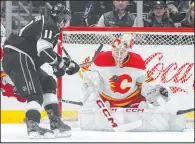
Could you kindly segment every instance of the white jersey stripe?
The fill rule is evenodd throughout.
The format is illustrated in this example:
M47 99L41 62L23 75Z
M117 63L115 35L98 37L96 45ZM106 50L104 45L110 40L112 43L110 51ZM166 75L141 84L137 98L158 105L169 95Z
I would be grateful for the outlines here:
M20 36L21 36L23 32L26 28L32 24L33 24L33 20L24 27L20 30L19 35Z

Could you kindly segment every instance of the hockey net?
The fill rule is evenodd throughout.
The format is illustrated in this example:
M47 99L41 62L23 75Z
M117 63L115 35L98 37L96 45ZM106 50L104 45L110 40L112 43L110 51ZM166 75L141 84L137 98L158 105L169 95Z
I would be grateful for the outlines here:
M114 28L106 28L84 27L68 27L62 31L61 39L64 47L69 53L73 60L80 64L91 60L93 54L100 44L104 44L103 50L110 50L110 47L114 39L118 38L126 34L133 36L132 41L133 48L130 50L141 55L145 61L148 70L153 70L153 77L155 77L156 81L169 85L175 96L181 97L185 99L190 101L194 101L194 29L182 28ZM82 97L80 85L81 81L78 75L73 76L65 76L62 78L58 79L58 95L59 99L69 100L78 102L82 101ZM59 102L61 113L62 118L65 120L78 120L78 111L81 107L76 105L62 102ZM188 122L194 122L194 112L191 112L186 115ZM59 54L63 55L62 49L59 46L58 51ZM90 67L82 67L82 72L83 72ZM177 105L177 101L173 104ZM194 104L189 104L192 106Z

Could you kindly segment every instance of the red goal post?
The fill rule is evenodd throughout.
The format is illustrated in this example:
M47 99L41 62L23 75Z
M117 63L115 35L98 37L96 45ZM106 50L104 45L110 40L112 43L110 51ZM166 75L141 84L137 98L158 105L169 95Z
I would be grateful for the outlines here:
M191 96L188 97L193 98L192 93L194 93L194 78L190 74L194 74L193 67L194 69L194 63L190 57L192 55L194 60L194 28L143 28L136 27L132 28L128 27L67 27L62 30L60 37L62 44L76 62L81 63L89 56L91 59L92 55L92 52L90 52L90 46L93 52L95 47L96 49L100 43L104 43L105 47L109 49L109 47L113 41L113 37L116 38L120 37L124 34L134 34L135 36L134 44L132 50L133 52L140 53L144 55L144 59L149 68L154 76L155 76L157 81L168 84L171 88L174 93L180 95L183 93L184 97ZM71 93L68 91L71 89L71 85L67 89L66 80L64 77L58 79L58 86L57 90L58 98L61 99L77 101L81 101L81 99L72 98ZM63 118L74 119L78 116L78 112L74 105L72 105L72 109L68 108L69 109L64 108L63 105L71 105L65 103L59 102L61 112ZM62 49L58 45L58 54L63 55ZM189 118L194 118L194 113L191 113L186 116ZM157 69L160 69L165 72L158 72ZM75 51L76 48L79 54L78 56ZM71 83L67 79L67 83ZM72 95L78 95L76 93ZM156 59L155 62L152 60ZM176 58L170 57L172 56ZM183 60L182 62L181 57Z

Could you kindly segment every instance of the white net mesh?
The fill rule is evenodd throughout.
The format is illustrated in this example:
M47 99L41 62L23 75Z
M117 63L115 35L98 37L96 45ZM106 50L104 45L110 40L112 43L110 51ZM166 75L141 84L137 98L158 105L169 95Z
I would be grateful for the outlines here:
M135 34L135 41L134 45L193 45L194 43L194 35L189 35L189 33L168 33L164 32L158 33L148 33L128 32L125 34ZM70 44L100 44L100 43L104 44L108 44L108 45L112 44L113 40L113 38L117 38L121 37L124 33L120 32L116 33L117 32L110 33L102 32L98 32L94 33L88 32L82 33L84 32L63 32L63 43Z
M134 44L133 42L134 47L138 46L142 47L153 46L158 46L166 48L170 47L180 47L179 51L183 52L185 47L190 48L188 47L193 48L194 46L194 34L191 30L191 32L183 32L183 29L180 33L180 30L172 32L164 32L163 28L158 31L152 29L147 31L142 32L140 27L139 31L133 30L135 29L127 28L126 30L118 28L113 29L113 32L111 29L101 28L98 31L98 28L86 28L86 30L82 28L81 29L77 28L73 28L69 29L68 28L63 30L62 37L62 42L66 49L68 47L73 49L77 49L77 52L81 55L85 52L84 48L93 47L97 48L100 43L105 45L108 46L112 44L113 40L120 37L124 34L134 35L135 37L133 40ZM65 103L62 103L62 118L66 120L78 120L78 112L79 106L70 105ZM64 84L65 86L63 88L59 88L57 89L63 90L61 98L67 99L75 101L81 101L81 99L75 99L69 94L68 89L71 89L69 88L65 89L66 85L66 80L64 80ZM72 51L68 49L69 50L67 50L74 60L76 59L76 62L81 63L83 62L83 58L79 58L79 56L74 56L75 52ZM191 113L186 116L189 118L194 118L194 113ZM67 76L66 79L70 79ZM71 95L75 95L77 94L73 94Z

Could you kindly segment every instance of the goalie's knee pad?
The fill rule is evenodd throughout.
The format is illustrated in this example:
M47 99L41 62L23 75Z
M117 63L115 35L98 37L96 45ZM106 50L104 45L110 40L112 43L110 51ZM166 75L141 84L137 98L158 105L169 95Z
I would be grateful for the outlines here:
M32 94L34 95L30 95L26 98L28 103L32 101L36 101L37 102L41 105L43 104L43 95L41 94Z
M56 90L57 86L55 79L51 76L48 76L42 83L43 92L46 93L51 93L56 94Z

